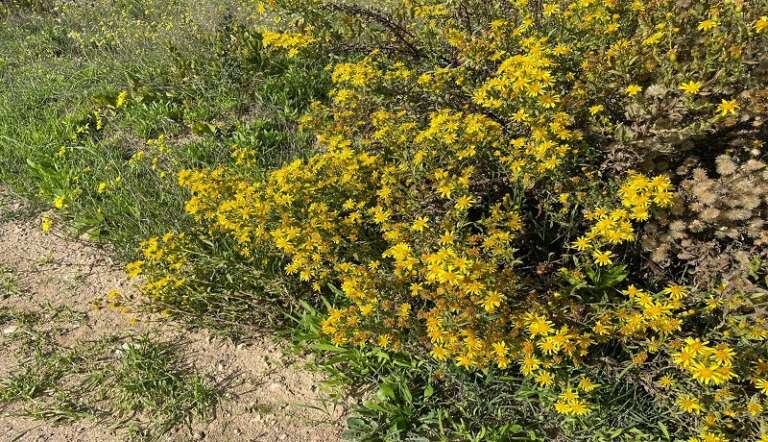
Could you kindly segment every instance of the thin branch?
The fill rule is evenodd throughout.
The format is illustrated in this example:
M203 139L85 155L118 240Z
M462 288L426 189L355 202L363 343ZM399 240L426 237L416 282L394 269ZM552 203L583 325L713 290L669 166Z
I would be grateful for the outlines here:
M357 5L352 5L340 3L330 3L325 7L333 12L338 12L367 19L383 26L402 44L408 48L408 53L415 58L424 58L424 53L409 40L414 38L413 34L400 24L380 11L373 8L367 8Z

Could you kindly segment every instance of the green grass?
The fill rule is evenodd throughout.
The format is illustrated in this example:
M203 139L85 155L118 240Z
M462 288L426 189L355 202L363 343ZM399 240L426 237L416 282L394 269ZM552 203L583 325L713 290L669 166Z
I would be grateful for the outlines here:
M91 340L82 340L66 343L66 337L73 328L87 326L88 314L68 307L43 304L33 309L24 309L6 305L0 306L0 350L13 353L17 365L0 380L0 415L20 416L55 423L72 422L85 419L93 421L102 426L119 430L128 440L155 440L172 430L185 426L189 428L194 419L212 419L226 386L188 363L183 341L161 340L144 335L114 334ZM24 290L18 288L12 273L0 267L0 291L7 302L24 295Z
M193 231L193 222L184 213L185 192L177 185L176 175L181 169L215 167L231 163L234 147L250 149L256 161L249 172L256 177L288 160L302 156L314 139L297 129L297 121L312 100L324 99L330 86L324 60L291 59L266 53L258 31L261 21L250 1L105 0L54 8L37 1L15 1L0 8L0 79L4 86L0 90L0 184L32 202L33 214L58 205L54 217L71 235L109 244L124 263L136 258L141 240L171 231ZM277 295L264 302L264 289L247 283L252 269L230 265L235 245L205 237L199 231L191 238L199 254L199 280L208 283L183 305L166 305L162 308L200 326L228 329L253 325L274 325L282 321Z
M211 167L231 161L230 148L235 145L256 149L260 166L266 169L301 153L310 138L294 130L296 118L311 100L324 94L328 83L321 64L309 65L263 55L256 20L239 1L169 2L158 0L140 2L126 0L43 12L29 7L7 11L0 24L0 78L5 86L0 91L0 181L18 192L51 206L56 198L64 199L60 215L77 234L112 243L123 258L132 257L140 239L189 226L183 214L184 195L175 183L175 171L190 167ZM114 106L119 93L128 93L124 106ZM147 142L162 137L166 140L162 148ZM102 182L109 186L99 192Z
M330 86L324 60L292 59L266 54L258 30L261 20L249 0L201 1L136 0L104 1L53 9L31 1L9 8L0 17L0 79L5 86L0 90L0 183L33 202L34 213L61 203L54 217L71 235L110 245L124 263L137 258L137 247L142 240L171 231L195 231L183 208L188 195L177 185L176 174L181 169L214 167L231 163L234 147L248 148L257 160L249 172L256 177L290 159L302 156L314 139L297 129L297 121L312 100L324 98ZM192 238L199 257L198 279L205 284L182 305L165 305L160 307L193 324L228 332L253 326L275 326L282 321L279 296L264 293L263 287L248 282L253 269L231 265L235 245L207 237L198 230Z
M57 344L53 333L38 333L28 327L23 327L24 341L19 354L19 368L7 378L0 380L0 410L13 415L54 422L70 422L87 419L122 430L126 437L141 440L155 440L173 429L191 424L193 419L207 419L213 416L223 390L206 375L198 372L185 362L181 342L156 341L146 336L111 336L92 341L79 342L70 348Z
M4 300L9 298L23 294L23 291L19 288L12 270L0 264L0 300Z
M121 345L120 361L115 368L107 373L102 372L99 377L109 385L104 393L116 407L117 412L123 416L129 416L137 412L151 415L151 422L147 428L149 434L162 434L181 424L189 424L191 418L195 416L210 417L222 393L217 386L213 385L201 374L196 373L179 358L180 343L164 342L156 342L145 336Z

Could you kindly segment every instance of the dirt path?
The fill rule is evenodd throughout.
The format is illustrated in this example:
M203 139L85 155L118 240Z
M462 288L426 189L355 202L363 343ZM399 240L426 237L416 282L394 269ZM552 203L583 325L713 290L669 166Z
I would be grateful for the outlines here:
M0 267L10 270L18 285L28 296L12 296L3 300L0 296L0 306L30 311L48 308L67 307L85 319L75 323L58 337L64 345L105 336L118 331L146 333L152 336L184 339L190 363L199 371L211 374L215 379L232 379L231 387L219 406L216 418L209 422L194 422L191 433L186 429L178 429L165 436L165 440L194 440L230 442L243 441L339 441L343 411L323 401L318 376L303 369L301 359L284 355L274 340L265 337L246 344L236 345L203 331L190 333L172 324L139 320L109 309L93 309L92 302L103 299L110 290L117 289L126 295L134 292L121 270L104 251L65 237L54 229L46 235L40 227L40 217L21 216L24 204L0 192ZM95 442L124 440L125 435L107 424L81 420L73 424L51 425L48 421L10 416L0 414L0 441L72 441ZM19 368L12 351L2 350L0 354L0 378ZM5 326L1 335L14 332L15 325Z

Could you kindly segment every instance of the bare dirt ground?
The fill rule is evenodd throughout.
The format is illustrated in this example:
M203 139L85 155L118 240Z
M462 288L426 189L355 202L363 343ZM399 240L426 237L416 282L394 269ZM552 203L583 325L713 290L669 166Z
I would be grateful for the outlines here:
M74 323L58 337L64 345L121 331L144 333L154 336L185 339L188 358L196 370L211 374L216 379L232 379L231 387L221 402L214 419L208 422L193 422L192 431L182 428L165 435L165 440L181 441L196 440L218 442L255 441L340 441L344 410L323 399L319 376L302 368L306 361L281 351L279 342L266 337L237 345L204 331L191 332L171 323L142 318L136 321L127 315L108 309L93 309L92 302L103 299L112 288L129 295L135 291L121 269L104 250L66 237L54 229L46 235L40 227L40 216L21 216L25 204L0 190L0 267L8 269L25 295L0 298L0 306L32 311L45 308L68 307L85 319ZM11 409L0 416L0 441L102 442L123 440L125 435L107 423L96 423L87 419L56 426L46 421L14 416ZM20 367L13 352L4 350L0 352L0 379ZM0 336L13 332L14 325L6 326Z

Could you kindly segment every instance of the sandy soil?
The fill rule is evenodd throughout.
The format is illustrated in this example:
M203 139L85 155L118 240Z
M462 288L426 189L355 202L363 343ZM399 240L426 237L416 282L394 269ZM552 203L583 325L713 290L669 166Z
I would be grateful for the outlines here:
M182 338L188 342L188 355L196 370L213 374L216 379L232 379L231 386L213 421L194 423L192 431L180 429L166 436L165 440L182 441L194 440L218 442L261 441L340 441L344 410L324 400L320 388L320 377L302 368L307 361L281 353L280 343L268 337L257 338L245 344L237 345L204 331L189 332L174 324L141 318L135 324L128 315L106 309L93 309L92 303L105 297L110 290L117 289L128 295L135 292L121 269L110 257L108 252L79 241L69 239L54 229L46 235L40 228L40 217L26 217L17 215L23 212L24 203L0 191L0 265L10 270L18 284L28 296L14 296L0 301L0 305L16 309L35 310L49 303L54 307L66 306L87 316L61 335L62 342L70 343L112 334L116 331L146 332L166 338ZM122 431L110 429L109 423L98 424L88 421L56 426L46 422L4 415L0 417L0 442L21 441L102 442L123 440ZM10 351L2 351L0 355L0 377L17 369L17 362Z

